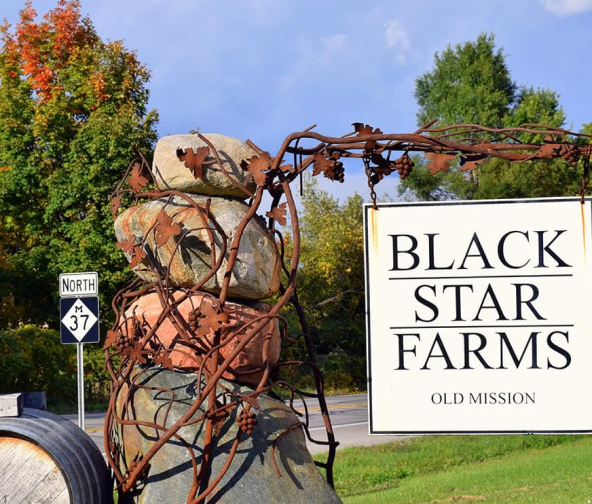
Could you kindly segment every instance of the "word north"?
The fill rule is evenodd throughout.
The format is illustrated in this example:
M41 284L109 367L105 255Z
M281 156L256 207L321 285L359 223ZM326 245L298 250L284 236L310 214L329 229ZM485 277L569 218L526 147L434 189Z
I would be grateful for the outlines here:
M389 271L410 271L422 266L427 270L464 270L472 268L491 269L502 267L517 270L527 267L544 268L554 267L563 268L573 267L557 253L557 247L567 230L547 231L549 230L531 231L512 230L499 237L495 247L486 250L477 232L473 233L472 237L465 247L461 248L465 252L457 257L442 257L438 253L438 244L444 240L438 233L424 233L420 238L409 234L389 234L392 241L392 266Z

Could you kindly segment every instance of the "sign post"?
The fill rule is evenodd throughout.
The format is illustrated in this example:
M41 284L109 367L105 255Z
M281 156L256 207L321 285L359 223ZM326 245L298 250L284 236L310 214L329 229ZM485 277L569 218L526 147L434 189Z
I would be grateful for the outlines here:
M98 280L98 274L94 272L86 272L84 273L74 273L60 274L59 279L60 305L60 327L61 343L66 344L77 343L77 376L78 398L78 426L84 430L84 376L83 343L98 343L100 338L99 323Z
M459 202L391 203L365 207L365 227L368 353L369 430L371 434L564 433L592 432L592 388L587 385L592 377L590 358L592 351L592 208L590 200L558 199Z

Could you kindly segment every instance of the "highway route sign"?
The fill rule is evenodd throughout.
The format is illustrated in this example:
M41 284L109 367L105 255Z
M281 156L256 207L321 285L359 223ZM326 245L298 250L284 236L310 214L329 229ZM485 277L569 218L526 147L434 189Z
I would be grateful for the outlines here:
M100 334L99 329L99 306L98 297L81 297L77 298L60 298L61 342L65 344L72 343L98 343Z

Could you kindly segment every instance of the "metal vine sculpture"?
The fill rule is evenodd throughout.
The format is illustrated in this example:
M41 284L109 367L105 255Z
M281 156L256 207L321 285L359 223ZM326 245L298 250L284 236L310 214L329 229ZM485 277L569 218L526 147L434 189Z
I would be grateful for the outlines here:
M351 157L363 159L372 201L376 204L375 184L396 171L402 180L410 173L414 163L409 153L424 153L431 173L449 169L451 161L458 162L459 170L473 170L487 158L501 158L516 162L544 159L564 158L575 166L581 158L583 170L582 198L586 189L592 145L586 143L588 136L537 124L526 124L516 128L494 129L468 124L436 129L433 121L411 134L389 134L361 123L354 123L354 131L342 137L327 137L309 129L287 136L275 157L246 141L256 154L240 164L250 182L242 182L224 169L220 154L206 136L198 135L205 147L177 151L178 158L197 181L212 162L222 168L224 177L249 200L248 208L230 237L214 215L210 198L195 199L180 191L160 187L149 165L141 155L133 162L113 195L112 206L115 219L123 202L162 201L142 239L133 235L119 240L118 246L127 254L131 267L142 276L116 295L112 305L116 318L105 343L106 365L112 380L111 399L105 424L106 454L121 491L128 492L147 475L152 457L169 439L180 441L189 452L193 470L193 485L188 491L187 503L194 504L204 501L224 476L242 440L257 428L258 397L278 387L288 391L291 406L295 397L317 401L324 418L326 437L321 440L313 439L308 429L308 410L305 405L304 419L288 431L302 428L310 441L328 445L327 462L316 464L325 469L328 482L332 485L336 443L323 393L323 376L317 364L308 326L297 295L297 278L300 250L300 237L297 211L291 185L311 165L312 174L343 182L345 170L341 158ZM271 196L271 207L266 213L266 228L281 260L281 283L272 305L247 320L237 316L228 294L242 241L250 222L257 220L265 193ZM172 370L179 365L196 372L196 400L172 426L134 417L126 406L135 390L141 389L142 365L151 364ZM175 256L182 253L183 243L196 236L205 243L210 259L205 273L190 286L173 289L170 273ZM111 438L116 425L132 425L156 430L159 434L152 448L121 468L121 450ZM308 357L306 361L281 361L273 352L270 333L279 330L284 340L289 340L286 321L281 311L289 305L297 314ZM238 425L237 434L222 471L206 478L211 465L211 447L220 427L232 414ZM278 378L278 369L292 366L309 367L316 385L316 393L307 393ZM204 423L205 437L200 460L189 442L179 434L181 428L198 422ZM134 307L140 298L149 294L158 300L160 311L151 321L136 314ZM246 370L236 366L236 358L258 337L260 341L260 358ZM253 391L242 395L227 393L223 399L218 388L221 377L249 383ZM165 324L173 327L173 341L163 341L158 329ZM292 239L292 250L287 254L280 226L287 229ZM192 227L184 226L184 212L194 214L197 224ZM159 258L159 251L168 247L168 263ZM173 216L166 210L180 205L185 209ZM212 292L211 282L218 279L218 291ZM302 147L304 140L317 145ZM398 158L391 160L391 154L401 152ZM292 164L284 163L290 155Z

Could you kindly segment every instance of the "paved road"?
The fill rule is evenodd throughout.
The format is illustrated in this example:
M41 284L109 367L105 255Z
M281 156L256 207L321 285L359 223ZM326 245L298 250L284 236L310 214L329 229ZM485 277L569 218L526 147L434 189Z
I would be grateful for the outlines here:
M340 442L340 447L359 445L365 446L383 443L392 440L405 438L402 436L369 436L368 431L367 394L362 394L355 395L335 396L327 397L327 402L336 439ZM104 453L103 432L104 413L87 413L85 417L85 430ZM311 436L316 437L320 440L326 440L322 417L319 408L314 406L310 400L310 430ZM313 454L327 451L327 447L308 442L309 449ZM65 415L73 422L77 423L77 415ZM300 402L295 402L295 407L300 408Z

